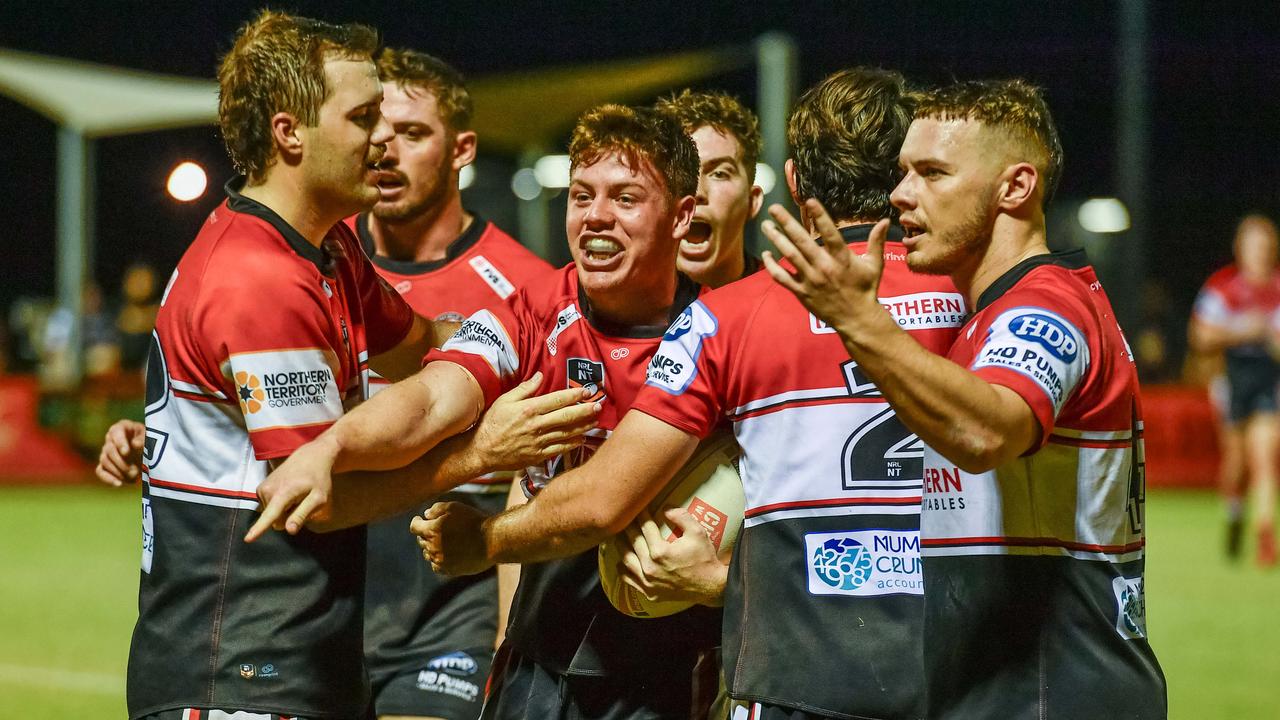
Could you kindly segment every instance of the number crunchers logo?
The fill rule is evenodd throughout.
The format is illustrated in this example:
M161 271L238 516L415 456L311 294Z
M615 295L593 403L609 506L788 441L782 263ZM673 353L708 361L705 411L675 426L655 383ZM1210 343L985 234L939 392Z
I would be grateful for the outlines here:
M867 530L842 533L811 533L804 535L808 565L808 592L817 595L840 595L866 597L897 594L921 595L923 590L918 532L910 531L882 530Z

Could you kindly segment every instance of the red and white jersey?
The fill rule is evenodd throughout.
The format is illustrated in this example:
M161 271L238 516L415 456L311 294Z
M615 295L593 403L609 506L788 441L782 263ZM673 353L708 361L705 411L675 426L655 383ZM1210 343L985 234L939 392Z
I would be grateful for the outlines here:
M367 213L348 218L345 223L354 230L376 270L403 298L418 315L440 321L461 322L478 310L499 306L518 289L537 277L552 272L551 266L491 222L473 213L472 223L446 250L446 257L437 261L415 262L399 261L377 255ZM497 473L457 487L454 492L506 493L511 477L511 473ZM374 394L388 382L374 371L370 376L370 391Z
M1193 316L1197 321L1213 326L1230 330L1239 329L1261 317L1280 330L1280 270L1273 272L1268 281L1260 285L1251 282L1241 274L1238 267L1233 264L1219 270L1210 276L1198 294L1193 307ZM1268 357L1268 351L1265 343L1258 342L1227 348L1226 355L1233 356Z
M249 545L242 538L257 515L257 487L270 470L268 460L285 457L336 421L347 407L367 397L368 358L397 346L412 325L413 313L396 292L379 279L347 227L335 224L317 249L271 210L228 187L228 200L213 211L174 271L162 298L147 369L146 444L144 449L143 548L138 620L131 645L127 689L130 718L178 708L218 707L306 716L358 717L367 709L368 685L361 651L365 545L363 526L330 533L270 533Z
M574 387L594 388L593 400L602 402L602 411L586 445L541 466L527 469L526 494L536 493L559 473L583 463L624 416L644 381L645 371L668 325L697 295L700 288L681 275L670 313L661 326L623 326L598 315L580 287L576 267L571 264L524 286L505 305L473 314L443 347L428 354L426 361L449 361L463 366L479 381L487 406L501 394L540 371L543 377L538 394ZM556 672L635 677L677 667L691 670L701 653L719 644L720 611L700 606L662 619L637 619L619 613L604 596L599 579L595 548L572 557L524 566L511 612L508 638L520 652Z
M734 553L725 602L724 665L730 694L736 699L760 701L833 717L918 717L922 710L921 658L923 589L918 534L923 452L919 439L902 425L877 388L859 371L836 332L809 313L793 295L762 272L704 295L669 329L634 408L700 438L728 420L742 450L740 470L747 501L745 526ZM902 243L886 243L886 264L879 290L881 304L910 335L932 352L945 352L968 317L966 301L948 278L910 273ZM841 230L855 252L864 253L870 224Z
M1025 454L985 473L967 473L930 448L925 449L921 547L925 562L925 673L928 684L928 717L1106 717L1165 718L1164 679L1146 638L1144 571L1144 518L1145 485L1138 378L1132 354L1101 285L1082 251L1038 255L1015 266L987 289L948 357L989 383L1013 390L1032 411L1041 431L1036 445Z

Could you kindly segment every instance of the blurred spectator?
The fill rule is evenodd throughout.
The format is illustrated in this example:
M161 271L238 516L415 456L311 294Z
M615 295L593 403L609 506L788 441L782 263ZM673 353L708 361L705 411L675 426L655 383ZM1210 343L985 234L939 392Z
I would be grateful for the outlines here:
M138 370L144 366L149 348L151 333L154 328L158 305L156 301L157 277L153 268L145 264L134 264L127 269L122 282L122 306L117 316L115 325L120 337L121 365L124 370Z
M1223 354L1225 361L1225 391L1219 395L1223 454L1220 481L1227 504L1227 556L1239 556L1243 531L1243 478L1245 469L1252 481L1254 527L1258 537L1257 558L1261 565L1275 564L1274 509L1280 425L1277 414L1277 382L1280 378L1280 364L1272 355L1274 323L1280 308L1280 273L1277 269L1278 237L1276 225L1264 215L1248 215L1238 224L1233 249L1235 262L1210 276L1197 298L1188 331L1191 349L1206 354Z

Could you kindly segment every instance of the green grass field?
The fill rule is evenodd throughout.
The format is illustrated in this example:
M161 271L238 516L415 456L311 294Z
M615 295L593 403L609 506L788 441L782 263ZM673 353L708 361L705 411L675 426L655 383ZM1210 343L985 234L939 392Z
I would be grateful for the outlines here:
M0 644L0 719L124 718L123 679L129 637L136 609L140 524L136 490L117 491L87 487L48 489L0 489ZM1280 718L1280 570L1262 572L1248 563L1227 566L1220 557L1219 507L1208 493L1164 492L1149 495L1148 625L1169 681L1171 718L1191 720Z

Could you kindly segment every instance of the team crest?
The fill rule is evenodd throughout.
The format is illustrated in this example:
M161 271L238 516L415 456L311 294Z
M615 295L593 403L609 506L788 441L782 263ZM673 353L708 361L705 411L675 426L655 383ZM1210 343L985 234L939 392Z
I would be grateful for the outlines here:
M251 664L240 664L240 674L243 679L251 679L255 677L257 673L257 669L255 665Z
M605 370L604 363L587 359L571 357L567 359L567 366L568 388L581 387L593 392L587 402L593 402L605 398Z

